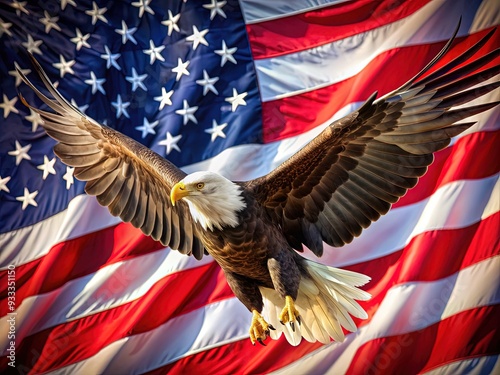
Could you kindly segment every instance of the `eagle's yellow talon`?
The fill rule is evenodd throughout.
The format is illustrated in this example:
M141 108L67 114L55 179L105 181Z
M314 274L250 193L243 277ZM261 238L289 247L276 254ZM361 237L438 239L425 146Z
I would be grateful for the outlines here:
M296 321L300 324L301 322L299 313L295 306L293 299L291 296L286 296L285 299L285 306L280 314L279 319L281 323L281 324L285 325L286 323L290 323L290 325L293 331L295 331L295 326L294 322Z
M266 339L269 334L270 330L276 330L273 326L267 323L260 313L256 310L252 310L253 316L251 325L249 331L251 341L253 346L257 340L261 345L266 346L263 341Z

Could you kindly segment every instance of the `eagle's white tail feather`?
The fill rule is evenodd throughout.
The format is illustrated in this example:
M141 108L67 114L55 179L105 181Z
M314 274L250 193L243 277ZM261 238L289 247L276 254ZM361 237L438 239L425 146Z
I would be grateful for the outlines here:
M299 344L302 337L309 342L319 341L323 343L329 343L331 338L337 341L343 341L345 337L342 328L355 333L357 328L351 316L363 319L367 319L367 313L355 300L369 300L370 294L357 288L365 284L371 279L367 276L359 273L326 266L306 259L306 266L311 278L309 279L303 278L300 283L298 296L295 302L295 307L299 312L302 324L295 323L295 333L288 322L284 327L279 321L279 315L285 306L285 302L274 289L260 288L264 301L264 308L263 315L266 320L275 327L277 331L271 331L270 335L273 339L277 339L284 333L288 341L294 346Z

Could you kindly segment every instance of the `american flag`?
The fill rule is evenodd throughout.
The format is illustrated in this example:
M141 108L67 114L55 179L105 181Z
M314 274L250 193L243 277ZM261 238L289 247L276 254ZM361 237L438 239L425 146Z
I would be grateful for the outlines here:
M431 374L500 373L500 243L500 157L500 109L493 109L474 118L478 123L438 154L426 177L384 216L352 243L340 249L326 250L321 262L370 275L373 280L364 288L374 296L363 305L370 317L343 341L327 345L304 342L293 348L283 338L267 342L267 347L252 346L247 334L251 315L232 294L218 265L208 256L199 261L165 248L108 213L94 198L84 195L83 186L53 153L54 141L43 132L39 117L21 104L17 94L21 91L29 102L42 105L22 83L13 66L16 60L30 79L35 79L25 51L33 53L66 98L88 115L131 136L189 172L208 168L236 181L250 179L269 172L318 134L329 123L355 109L377 89L380 95L393 90L419 71L444 46L462 16L458 37L445 61L452 59L500 24L500 9L497 0L322 0L86 1L82 0L38 1L1 0L0 13L0 372L67 374L257 374L268 373L315 374ZM500 46L499 30L480 51L484 54ZM500 98L498 89L480 100L491 101Z

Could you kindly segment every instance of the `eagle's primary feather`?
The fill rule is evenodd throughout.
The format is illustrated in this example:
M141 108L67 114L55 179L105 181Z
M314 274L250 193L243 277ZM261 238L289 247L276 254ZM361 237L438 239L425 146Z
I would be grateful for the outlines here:
M213 172L199 172L187 175L167 160L130 138L89 118L60 95L36 60L31 56L35 69L53 98L48 98L32 84L16 64L18 74L54 112L48 112L31 106L21 97L22 101L43 118L45 132L59 142L53 150L65 164L75 168L75 177L86 182L86 192L92 195L114 215L132 224L163 244L200 259L204 253L210 254L222 268L234 293L253 314L250 332L251 341L263 343L267 337L278 338L283 331L289 343L296 345L304 338L309 341L344 340L343 328L355 332L356 326L351 316L363 319L368 315L356 301L369 299L369 294L358 288L369 281L369 276L326 266L307 260L298 253L306 246L317 256L322 256L323 242L338 247L350 242L383 214L419 180L433 160L433 153L447 146L451 138L469 128L473 123L459 121L498 105L494 103L471 106L462 105L499 87L499 83L481 84L500 72L499 64L480 70L499 56L499 49L473 60L494 30L460 56L426 76L427 71L448 51L453 38L424 70L403 86L378 99L373 95L356 111L333 123L301 150L269 174L250 181L233 182Z

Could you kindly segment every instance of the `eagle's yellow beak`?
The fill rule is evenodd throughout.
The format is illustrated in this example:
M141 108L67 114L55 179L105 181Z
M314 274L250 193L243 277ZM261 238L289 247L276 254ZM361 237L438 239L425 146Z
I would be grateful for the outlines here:
M186 188L183 182L178 182L180 183L175 184L171 191L170 198L171 198L172 206L175 206L175 202L189 195L190 191Z

